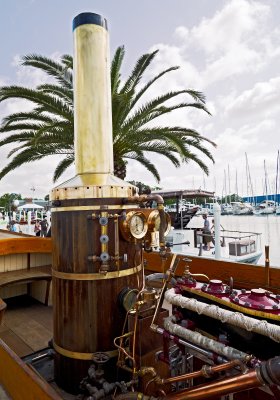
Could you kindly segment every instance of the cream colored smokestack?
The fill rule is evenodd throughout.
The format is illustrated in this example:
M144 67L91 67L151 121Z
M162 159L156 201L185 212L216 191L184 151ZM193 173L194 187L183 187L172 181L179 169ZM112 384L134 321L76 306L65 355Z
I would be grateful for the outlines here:
M109 43L106 19L95 13L81 13L73 19L74 53L74 113L75 161L76 175L67 181L62 183L54 188L51 193L51 200L61 200L82 198L121 197L130 197L136 193L137 189L129 183L114 176L112 121Z
M78 175L87 174L113 174L113 153L111 105L111 92L109 56L109 38L106 19L97 14L91 13L81 13L73 21L74 45L74 119L75 141L75 162L76 172Z

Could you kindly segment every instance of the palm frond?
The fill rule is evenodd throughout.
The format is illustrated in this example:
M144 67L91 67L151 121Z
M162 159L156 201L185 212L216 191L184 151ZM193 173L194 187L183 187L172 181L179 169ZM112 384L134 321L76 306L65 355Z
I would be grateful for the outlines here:
M111 91L112 95L117 92L121 81L121 75L120 71L121 67L124 57L125 53L124 46L119 46L116 51L114 55L113 59L111 63Z
M154 164L150 163L152 162L142 154L140 152L139 154L135 153L128 153L126 157L126 158L130 158L142 164L148 171L152 173L152 174L159 183L160 181L160 177L159 173Z
M53 60L43 56L35 54L31 54L23 57L22 60L22 65L26 66L30 66L41 69L41 70L45 71L48 75L52 76L59 82L67 87L71 89L72 85L72 74L65 66L58 63Z
M122 90L121 88L121 93L126 93L134 90L137 84L138 84L142 77L144 72L148 67L158 52L158 50L154 51L154 52L142 55L138 60L131 74L127 80L124 84Z
M111 66L111 86L114 159L119 166L122 174L126 173L126 159L131 159L139 162L153 174L157 181L161 180L155 165L146 157L150 153L155 153L164 157L177 167L192 160L200 166L204 172L208 173L207 165L191 150L197 150L207 158L214 162L213 156L205 144L216 145L210 140L193 129L177 126L155 126L154 121L159 117L181 109L196 109L210 114L206 107L204 94L193 89L177 90L167 92L140 104L148 90L156 82L170 72L177 70L176 65L160 72L143 84L144 74L147 69L156 56L158 51L142 55L137 61L127 79L122 82L121 70L125 54L124 46L119 46L114 55ZM59 154L64 156L57 166L54 173L54 180L58 179L61 175L74 161L74 140L73 81L72 77L73 59L71 55L64 55L57 61L35 54L24 56L22 61L23 65L39 69L54 79L54 83L44 83L33 89L17 86L8 86L0 88L0 102L10 99L25 99L34 104L32 111L13 113L4 118L0 127L0 133L6 136L0 142L0 146L15 144L7 157L14 157L0 173L0 179L14 169L24 164L38 160L50 155ZM177 101L178 96L191 96L191 101Z

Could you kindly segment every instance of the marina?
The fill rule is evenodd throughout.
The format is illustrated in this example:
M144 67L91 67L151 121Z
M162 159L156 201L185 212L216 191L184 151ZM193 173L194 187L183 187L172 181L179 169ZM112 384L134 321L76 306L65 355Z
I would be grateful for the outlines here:
M280 236L280 217L274 214L274 215L259 216L251 215L246 216L228 215L221 215L221 224L225 230L246 232L247 231L256 232L261 234L261 244L262 254L258 262L259 265L265 265L265 256L264 249L266 245L269 246L269 254L270 264L278 269L280 265L280 254L279 250ZM185 230L176 229L174 232L180 235L180 241L188 240L194 234L191 232L189 233ZM197 227L201 228L202 226L201 218L194 216L189 225L189 227ZM182 245L180 250L188 254L188 245ZM207 217L212 221L213 216Z
M280 219L276 212L276 203L266 199L259 208L243 207L242 201L229 202L227 208L215 201L215 193L200 189L195 190L161 191L126 180L126 157L130 156L143 163L155 178L159 177L157 167L144 155L149 145L177 165L175 148L184 161L194 161L207 173L207 165L191 153L192 147L200 149L213 162L212 154L203 146L204 140L211 146L216 145L192 129L181 127L146 127L153 119L177 108L193 107L208 114L203 93L193 90L171 92L135 109L131 105L135 105L152 83L177 67L168 68L138 88L142 74L156 55L156 51L142 55L125 83L120 71L125 49L118 47L110 67L108 22L101 14L81 12L72 20L73 56L62 55L61 63L32 55L24 59L25 65L42 63L59 85L46 84L37 87L37 98L43 99L39 107L36 103L32 114L24 112L5 119L1 128L4 133L16 130L24 148L35 150L35 160L40 159L46 149L64 155L54 173L54 182L68 165L74 164L75 170L69 179L55 184L45 198L46 208L29 201L20 206L15 193L7 194L0 227L0 398L12 400L233 400L276 400L280 398L280 267L278 245L280 241ZM191 96L193 103L165 104L179 94ZM2 87L0 93L3 99L14 89ZM204 200L204 206L193 205L189 199ZM10 163L2 172L2 176L15 167ZM36 91L23 89L30 99ZM31 132L17 132L27 125ZM265 162L266 190L269 185ZM60 136L67 136L66 145ZM176 199L175 205L168 201L172 198Z

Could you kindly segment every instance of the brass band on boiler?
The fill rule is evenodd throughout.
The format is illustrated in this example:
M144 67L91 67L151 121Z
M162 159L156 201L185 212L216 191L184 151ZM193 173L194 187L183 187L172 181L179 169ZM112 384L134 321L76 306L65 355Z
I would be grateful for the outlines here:
M53 269L52 270L52 276L59 279L69 280L92 281L97 280L101 280L114 279L127 276L132 275L141 271L142 267L141 263L136 267L123 270L107 272L106 274L96 273L70 273L57 271Z
M59 353L59 354L69 358L81 360L89 360L89 361L93 359L94 353L87 353L70 351L66 349L61 347L55 343L53 341L53 346L56 352ZM111 351L101 352L109 356L109 358L112 358L118 355L118 350L113 350Z

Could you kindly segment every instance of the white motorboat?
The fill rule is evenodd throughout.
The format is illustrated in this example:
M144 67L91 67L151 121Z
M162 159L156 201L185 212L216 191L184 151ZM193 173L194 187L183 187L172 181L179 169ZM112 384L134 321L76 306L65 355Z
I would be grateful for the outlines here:
M275 213L276 209L276 205L275 201L271 200L265 200L260 203L260 204L256 206L253 212L254 215L266 215Z
M249 215L253 214L253 207L250 203L238 202L231 202L232 207L232 211L233 215Z
M229 215L233 214L233 208L232 204L222 204L221 207L221 214L224 215Z
M225 230L222 226L218 235L213 234L213 240L210 251L207 251L203 243L203 219L199 216L194 216L185 231L179 230L173 230L168 234L167 241L171 244L173 253L183 253L190 256L200 256L204 258L215 258L215 238L220 237L220 241L221 245L220 250L221 255L220 259L235 262L256 264L262 255L261 246L261 233Z

